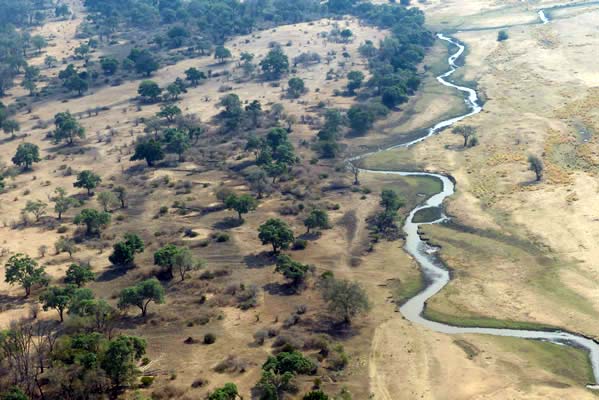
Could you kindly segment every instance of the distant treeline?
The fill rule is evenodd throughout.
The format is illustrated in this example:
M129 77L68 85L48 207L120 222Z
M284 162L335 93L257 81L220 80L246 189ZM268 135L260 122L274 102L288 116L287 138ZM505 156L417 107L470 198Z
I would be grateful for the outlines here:
M174 25L180 26L186 37L203 42L200 46L205 47L207 41L216 46L236 35L248 34L255 30L285 24L309 21L324 17L333 17L343 15L352 15L371 25L390 30L393 34L379 44L368 42L361 47L361 54L368 58L373 77L368 85L387 107L392 107L401 104L418 88L420 82L415 68L423 59L427 48L433 44L434 37L424 26L424 14L416 8L407 8L398 4L376 5L362 0L330 0L327 4L317 0L247 0L243 2L236 0L85 0L85 5L92 14L92 18L100 32L108 26L113 30L122 23L139 28Z

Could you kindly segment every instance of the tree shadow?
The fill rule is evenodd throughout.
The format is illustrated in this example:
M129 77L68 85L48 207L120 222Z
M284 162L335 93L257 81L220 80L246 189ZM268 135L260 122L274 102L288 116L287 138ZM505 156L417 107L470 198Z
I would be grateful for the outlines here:
M286 296L290 296L297 295L301 293L298 289L289 284L282 284L272 282L274 283L268 283L263 286L263 290L271 295Z
M326 334L339 340L347 340L360 334L361 329L361 325L355 322L353 324L349 325L343 321L338 320L326 315L322 315L311 320L311 330L313 333Z
M252 254L246 255L243 259L248 268L253 269L257 269L266 267L274 265L274 259L271 253L267 251L260 252L262 253Z
M111 267L98 276L96 279L97 282L108 282L119 278L125 275L129 272L131 268L121 267Z
M231 217L226 217L226 218L213 224L213 229L223 230L227 230L235 228L240 226L243 225L244 221L237 218Z
M304 233L299 236L298 235L298 239L306 240L311 241L315 241L319 239L322 235L322 232L318 231L314 231L309 233Z
M0 308L5 311L15 309L23 305L27 302L27 298L23 296L13 296L2 294L0 294Z

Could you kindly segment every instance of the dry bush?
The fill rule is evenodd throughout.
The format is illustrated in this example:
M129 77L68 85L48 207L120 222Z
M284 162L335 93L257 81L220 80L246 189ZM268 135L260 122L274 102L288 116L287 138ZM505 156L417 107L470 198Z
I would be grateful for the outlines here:
M184 390L173 385L168 385L152 391L151 398L154 400L167 400L179 398L186 392Z
M218 373L233 373L237 372L242 373L246 372L248 366L248 362L238 357L233 355L229 355L226 359L218 363L213 369Z

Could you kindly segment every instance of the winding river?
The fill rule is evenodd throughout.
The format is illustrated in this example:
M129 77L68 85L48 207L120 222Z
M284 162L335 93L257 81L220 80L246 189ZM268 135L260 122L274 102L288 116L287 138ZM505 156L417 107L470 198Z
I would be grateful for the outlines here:
M422 315L427 301L445 287L451 279L450 273L435 255L434 250L422 240L419 234L419 226L427 224L437 224L445 221L449 218L442 212L441 216L437 221L422 223L413 222L415 215L422 210L432 208L441 208L445 199L454 194L455 190L455 184L449 177L441 174L422 172L382 171L362 169L366 173L406 176L426 176L440 180L443 188L441 192L434 195L423 204L412 210L407 217L403 228L406 234L405 249L420 265L426 286L420 293L410 299L400 307L401 314L408 320L439 333L450 334L477 334L501 336L546 341L562 345L566 345L587 350L591 362L595 383L586 386L591 389L599 389L599 344L591 339L575 334L564 331L556 331L528 330L454 326L429 320ZM428 130L427 134L415 140L351 158L349 162L360 160L376 153L402 147L409 147L426 139L438 133L445 128L482 111L477 93L474 89L453 84L447 80L458 68L456 62L464 53L465 47L456 40L442 34L437 34L438 39L445 41L458 48L456 52L448 58L449 70L436 78L441 84L455 89L465 94L465 100L471 110L466 114L440 122ZM542 10L539 14L542 23L548 23Z

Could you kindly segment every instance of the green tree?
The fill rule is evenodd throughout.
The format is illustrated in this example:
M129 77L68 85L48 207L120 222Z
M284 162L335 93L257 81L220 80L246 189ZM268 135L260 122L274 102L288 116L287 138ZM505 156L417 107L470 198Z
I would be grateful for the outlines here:
M58 287L54 286L46 289L42 294L39 299L42 304L44 311L48 311L48 309L54 309L59 313L60 322L64 322L64 312L70 304L71 298L73 294L74 288L70 286L64 287Z
M304 283L310 268L309 266L298 262L294 260L288 255L282 254L277 257L276 267L275 272L282 274L285 278L289 280L294 288L297 288Z
M468 125L464 125L453 128L452 133L462 136L464 140L463 145L465 149L468 145L468 141L473 137L476 135L476 128L472 126Z
M346 324L350 324L352 319L359 313L368 311L370 308L368 297L364 289L357 283L344 280L337 280L334 278L328 278L326 283L322 285L322 294L323 298L327 304L330 314L334 316L341 316Z
M311 229L326 229L330 227L328 213L324 210L316 209L312 209L309 214L304 221L304 225L307 229L306 233L310 233Z
M56 66L58 62L57 58L53 56L49 56L49 55L45 57L44 62L47 68L52 68Z
M125 209L127 206L126 200L127 202L128 193L126 188L122 186L116 186L118 187L114 188L114 193L116 194L117 198L120 203L122 209Z
M311 391L304 395L302 399L303 400L328 400L330 399L328 395L322 391L321 390L317 390L315 391Z
M40 286L47 286L49 280L44 267L39 267L37 262L25 254L19 253L12 256L5 265L5 282L11 285L18 284L22 286L25 289L26 297L29 297L32 287L39 285Z
M15 138L15 132L21 131L20 130L20 124L15 120L11 119L7 119L2 122L2 129L6 134L10 134L13 139Z
M187 80L191 82L192 86L197 86L201 81L206 79L206 75L201 71L193 67L191 67L185 71L186 79Z
M274 254L278 254L280 249L284 249L288 248L289 244L293 242L294 238L293 232L285 222L279 219L269 219L259 227L259 238L262 242L263 245L268 244L272 245Z
M119 65L119 61L112 57L105 57L100 60L101 67L104 72L105 75L114 75L118 69Z
M190 147L189 136L183 132L179 130L175 129L170 129L165 133L166 147L167 152L177 154L179 158L179 162L184 162L184 154Z
M543 177L544 167L542 160L538 156L534 155L529 155L528 157L529 169L535 173L536 179L537 182L541 181Z
M16 152L11 161L16 165L22 167L26 170L31 170L33 164L41 161L39 153L39 148L37 145L30 143L21 143L18 147Z
M173 273L177 260L177 256L182 249L172 244L167 244L154 253L154 264L159 266L163 268L168 277L171 278L175 275Z
M280 78L281 76L289 71L289 62L288 58L280 47L275 48L270 50L266 57L259 63L267 79L271 80L275 80Z
M362 84L364 79L364 74L360 71L352 71L348 73L348 83L347 87L348 91L351 95L354 95L356 90L361 87Z
M79 173L76 180L73 185L74 187L79 188L86 188L88 197L93 195L92 190L96 188L100 184L102 180L98 175L89 170L84 170Z
M232 194L225 199L225 205L227 209L234 210L238 213L239 220L243 223L243 214L246 214L256 209L257 205L257 202L255 198L247 194L238 195Z
M232 383L227 383L222 387L217 389L213 392L208 395L207 400L233 400L239 399L243 398L239 395L238 390L236 385Z
M176 270L181 278L181 281L184 281L188 273L192 271L200 269L204 263L200 260L196 260L194 259L190 249L186 247L181 247L174 256L173 263L173 269Z
M404 103L408 98L406 92L404 88L398 85L394 85L383 88L382 93L382 97L381 99L383 104L389 108L393 108L398 105Z
M139 360L145 355L147 344L145 340L134 336L120 336L110 342L100 364L116 388L132 384L139 375L139 371L136 365Z
M261 378L255 388L259 395L259 400L275 400L284 399L284 392L293 392L297 389L293 382L294 374L290 372L286 372L281 374L270 370L263 370Z
M86 235L92 235L99 234L102 228L103 228L109 224L111 220L111 215L106 212L100 212L94 209L85 209L73 219L76 225L86 225Z
M149 80L145 80L140 83L138 90L138 94L142 97L144 102L156 102L159 98L162 92L162 90L156 82Z
M66 140L69 145L73 145L76 138L85 138L85 130L79 123L71 113L67 111L68 112L64 112L56 114L54 118L55 128L56 128L54 132L53 137L56 143Z
M147 51L143 50L134 60L135 69L137 73L143 74L148 77L152 75L151 74L159 69L159 64L157 60Z
M291 78L288 82L288 88L287 92L290 97L293 98L297 98L301 96L305 91L306 90L304 81L300 78L294 77L295 78Z
M71 264L68 268L64 279L65 283L74 285L78 287L83 287L87 282L91 282L95 279L95 275L92 271L90 266L88 265Z
M87 81L79 76L80 75L76 75L71 77L65 82L65 87L69 90L75 92L77 92L78 96L80 96L86 91L89 89L89 85Z
M31 40L32 44L36 50L38 55L40 55L43 48L47 47L48 43L46 39L42 36L40 35L36 35L31 38Z
M68 197L64 188L59 187L54 190L55 196L51 197L51 201L55 204L54 209L57 214L58 221L62 219L62 215L66 212L71 208L77 206L80 202L74 198Z
M269 356L266 362L263 364L262 369L266 371L270 371L281 374L287 373L298 374L314 374L317 369L317 365L311 360L305 357L301 352L294 350L290 351L284 351L279 353L274 356Z
M357 134L362 134L369 130L372 126L374 121L374 113L365 106L361 105L355 105L350 108L347 114L349 121L350 126Z
M169 124L171 124L175 121L176 117L181 115L182 113L181 109L178 106L170 104L169 105L165 105L161 107L161 109L157 114L157 116L161 118L165 118Z
M166 100L169 101L176 101L180 98L179 97L183 92L183 90L181 86L176 83L172 83L167 86L166 91L166 92L168 96Z
M147 315L147 310L148 306L152 301L156 304L163 304L165 294L164 289L160 283L155 277L144 281L132 287L126 288L122 291L119 297L118 308L125 309L131 306L138 307L141 311L141 316L144 317Z
M32 201L33 200L28 200L23 210L23 214L29 213L34 215L36 223L46 214L47 208L47 204L43 202L38 200Z
M215 59L219 60L220 63L224 63L226 59L228 59L232 57L231 51L223 46L218 46L215 48L214 57Z
M138 235L131 233L126 233L122 241L115 243L113 247L113 253L109 256L109 260L112 264L117 265L128 266L134 264L135 256L137 253L141 253L145 250L145 245L142 239Z
M148 166L153 167L155 162L164 159L165 154L162 145L159 141L152 139L140 141L136 144L135 151L133 155L130 160L132 161L141 160L145 160Z
M384 208L386 212L395 212L405 205L404 201L394 190L390 189L384 189L381 193L380 205Z

